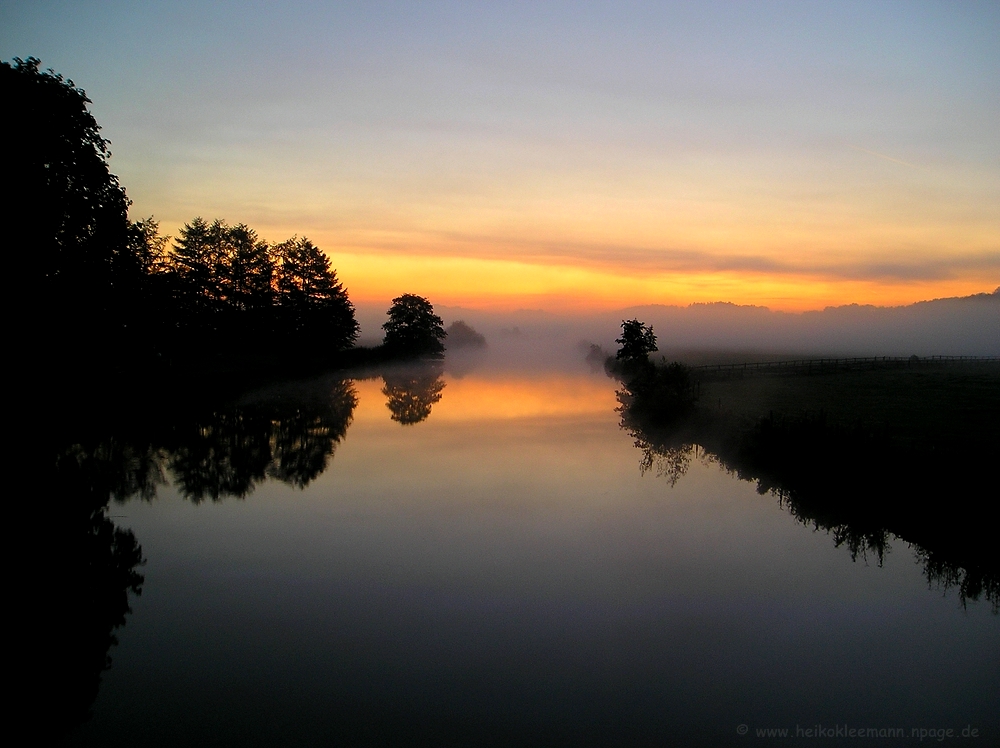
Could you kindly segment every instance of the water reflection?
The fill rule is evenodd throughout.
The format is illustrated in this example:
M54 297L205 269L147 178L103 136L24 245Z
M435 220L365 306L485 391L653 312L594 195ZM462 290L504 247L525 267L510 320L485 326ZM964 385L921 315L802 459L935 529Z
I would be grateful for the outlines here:
M871 692L855 688L861 679L899 697L879 697L875 706L887 715L913 696L903 687L948 657L953 675L969 685L946 692L984 714L982 694L996 679L970 663L989 649L995 621L966 634L986 610L959 617L921 590L918 570L889 558L884 572L853 567L824 537L801 531L769 502L748 501L750 488L698 463L720 464L760 481L765 462L738 462L725 450L742 448L708 420L655 428L632 409L620 414L643 454L643 467L680 484L665 502L659 484L635 475L634 451L613 417L614 391L604 377L555 373L457 377L427 369L373 373L367 380L280 387L232 403L179 406L130 428L110 427L59 452L77 492L96 486L105 522L126 511L151 558L145 596L102 687L93 722L76 734L88 744L177 744L193 733L227 743L380 744L519 742L534 734L538 744L691 744L694 734L731 735L739 721L762 724L813 713L815 693L832 693L850 718L870 708ZM122 540L118 575L109 575L119 601L95 621L88 669L67 656L96 685L131 588L120 571L144 571ZM834 540L874 559L888 551L889 527L831 518ZM262 499L194 509L187 501L246 495L267 479L308 487L301 500ZM807 493L784 472L766 473L788 510L805 512ZM403 428L386 402L395 391L403 401L426 401L420 428ZM170 481L183 496L117 506L108 498L149 498ZM953 635L963 646L938 654L933 644ZM76 703L89 705L95 686Z
M384 385L381 393L387 397L386 405L390 412L392 420L404 425L411 425L424 421L429 417L433 405L441 400L445 384L443 380L443 365L428 363L418 367L410 367L383 374Z
M81 440L64 449L64 458L87 465L105 481L108 496L123 501L130 498L152 499L158 486L170 480L183 496L197 503L208 498L217 501L227 497L245 498L260 482L273 478L298 488L305 487L325 470L351 421L357 398L351 381L337 380L318 387L280 390L259 393L251 399L221 407L204 407L187 405L169 414L152 414L137 430L114 430L112 435Z
M687 472L693 459L714 463L740 479L757 483L757 493L777 495L781 505L803 524L830 533L837 547L847 547L853 559L869 558L881 565L894 537L912 546L930 583L957 590L962 603L984 597L1000 610L1000 569L985 518L979 515L977 496L992 482L991 439L972 439L957 445L930 435L917 446L899 443L887 430L828 422L825 413L790 416L772 413L756 420L735 419L703 407L667 416L644 407L642 395L626 385L618 392L620 423L641 453L640 472L655 472L673 487Z
M71 623L50 644L46 699L56 720L51 727L61 733L86 720L99 688L101 674L111 665L110 648L117 643L114 631L125 624L130 594L141 594L143 551L133 532L117 526L110 513L111 500L152 499L160 486L171 480L181 495L194 502L248 496L260 482L271 478L302 489L327 468L338 444L346 435L358 398L350 380L325 380L321 382L275 388L224 407L174 403L172 407L140 419L121 417L132 425L112 422L54 440L51 467L41 475L54 474L49 490L53 509L46 536L47 564L53 568L46 581L60 580L52 619Z
M244 498L260 483L271 478L302 489L327 468L338 444L345 436L357 403L356 392L349 380L338 380L321 389L303 392L275 392L258 395L258 399L220 410L213 410L176 428L162 451L174 483L182 495L196 503L208 498L216 501L229 496Z
M110 647L118 642L114 633L131 611L128 594L141 595L144 577L140 570L144 561L141 547L132 531L118 527L109 515L109 499L114 495L151 495L160 477L157 464L147 449L111 441L89 451L76 444L59 455L41 477L37 489L47 500L49 519L37 540L40 553L35 554L29 573L37 573L46 624L58 626L58 636L49 637L34 664L43 674L41 700L48 710L40 730L61 733L86 720L98 692L102 673L111 666Z

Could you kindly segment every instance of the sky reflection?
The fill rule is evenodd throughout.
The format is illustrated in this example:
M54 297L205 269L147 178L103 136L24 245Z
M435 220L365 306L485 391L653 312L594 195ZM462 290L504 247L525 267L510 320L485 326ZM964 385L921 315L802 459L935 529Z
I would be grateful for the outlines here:
M601 375L444 375L443 395L426 420L405 427L390 419L380 379L356 380L353 419L326 470L303 488L272 479L241 501L191 503L167 485L152 502L129 501L118 519L137 535L146 558L144 591L120 636L90 722L76 734L77 744L173 744L194 732L226 744L442 743L594 744L736 740L735 726L870 720L880 724L970 721L987 727L996 686L997 619L984 604L961 609L955 597L931 591L905 548L894 549L881 566L852 558L825 535L806 529L769 497L698 458L677 486L640 470L641 455L614 412L614 383Z

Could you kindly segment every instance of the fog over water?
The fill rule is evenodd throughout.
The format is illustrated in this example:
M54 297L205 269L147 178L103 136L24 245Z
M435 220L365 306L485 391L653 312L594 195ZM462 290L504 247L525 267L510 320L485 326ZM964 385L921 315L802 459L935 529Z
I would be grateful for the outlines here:
M706 360L706 354L725 352L725 358L745 360L776 355L831 356L869 356L1000 355L1000 292L965 297L933 300L897 307L848 305L801 313L777 312L766 308L722 303L681 306L650 305L597 313L557 314L535 309L501 313L439 305L435 308L447 324L462 319L487 337L489 345L483 359L497 365L551 365L561 360L578 362L580 342L595 343L612 352L622 319L638 318L654 328L661 353L693 362ZM375 304L358 304L362 343L373 344L380 340L385 311Z
M108 512L141 543L143 587L117 637L89 719L70 736L74 745L746 745L743 729L841 724L869 727L974 726L987 741L997 735L991 704L997 691L997 617L989 600L963 599L954 585L928 578L911 545L899 538L873 553L793 513L786 502L738 477L702 449L685 449L686 469L677 482L644 465L636 435L620 425L615 383L576 357L577 372L546 369L544 339L510 332L485 351L463 353L420 371L400 367L342 382L330 376L262 391L187 426L167 428L156 494L114 502ZM397 403L424 399L417 418L403 418ZM216 480L221 490L193 494L194 478ZM296 478L283 467L313 465Z

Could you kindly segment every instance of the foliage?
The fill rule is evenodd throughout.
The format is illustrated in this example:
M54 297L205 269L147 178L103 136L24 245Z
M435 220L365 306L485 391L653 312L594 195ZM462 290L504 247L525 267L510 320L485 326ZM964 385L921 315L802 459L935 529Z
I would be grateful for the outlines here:
M636 319L622 321L622 336L615 341L621 345L616 355L617 359L626 362L643 362L647 360L648 354L657 350L656 338L651 327L644 324Z
M0 62L0 91L9 116L4 117L4 180L14 187L15 206L11 214L15 230L30 241L31 257L26 267L35 282L45 281L71 287L83 280L105 289L110 286L119 256L126 248L128 198L108 166L108 142L101 137L100 128L87 106L92 102L81 88L50 70L41 72L39 60L30 57L25 61L15 58L13 64Z
M149 276L164 272L167 268L170 237L159 235L159 223L151 217L130 223L128 240L129 244L128 254L135 267L134 275Z
M306 238L292 238L271 248L274 264L274 285L284 329L293 330L300 335L323 341L324 345L337 350L349 348L357 338L358 328L353 307L327 256Z
M40 371L52 371L58 359L68 359L96 369L146 361L169 362L184 358L244 361L279 340L284 352L300 357L314 350L341 351L353 345L358 331L353 308L327 257L305 237L271 246L246 225L196 219L182 228L173 246L152 218L129 222L127 195L109 168L110 151L88 106L91 102L82 89L50 70L42 72L37 58L0 63L0 96L13 117L3 118L3 179L13 187L5 229L15 260L15 276L27 289L24 322L16 328L26 359Z
M461 319L452 323L446 330L447 336L447 349L473 348L485 348L487 345L485 337Z
M662 426L677 422L689 414L695 406L696 396L688 367L678 362L663 366L649 365L637 368L627 382L624 390L618 394L625 408L636 414L640 414L646 424Z
M440 357L444 350L443 340L446 336L441 318L434 313L432 304L425 298L412 294L405 294L392 300L392 305L387 313L389 318L383 325L385 333L383 346L391 354L402 357L418 357L423 356Z
M350 347L357 337L358 327L350 300L325 254L308 239L295 237L274 245L262 241L253 230L244 224L231 226L218 218L210 224L198 216L181 229L179 237L162 262L162 268L172 292L177 316L187 338L200 338L215 348L235 345L246 348L273 340L273 335L280 335L282 348L299 353L317 346L325 350L339 351Z
M168 271L174 273L188 302L196 305L208 314L227 311L244 311L270 306L273 268L268 245L260 240L252 229L243 224L232 227L218 219L210 224L198 217L181 229L179 238L168 259Z
M0 62L0 96L6 113L2 120L4 198L4 239L21 292L20 319L12 338L27 362L42 370L51 367L53 356L77 357L98 342L106 355L123 336L121 308L135 282L135 263L131 261L126 193L108 167L109 147L88 107L91 102L84 91L51 70L41 71L39 59L14 59L12 63Z

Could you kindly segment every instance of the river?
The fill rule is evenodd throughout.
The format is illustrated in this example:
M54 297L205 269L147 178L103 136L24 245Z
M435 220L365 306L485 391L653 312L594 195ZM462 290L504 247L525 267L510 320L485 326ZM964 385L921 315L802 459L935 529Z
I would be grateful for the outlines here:
M641 468L643 455L620 425L613 380L582 370L525 370L387 376L341 381L329 377L244 398L238 418L216 413L194 426L172 426L169 439L147 439L155 491L118 491L105 515L142 547L142 587L117 635L89 718L69 735L74 745L759 745L784 742L765 731L787 729L792 737L843 727L826 743L894 745L918 742L912 730L978 731L977 746L999 739L1000 618L987 600L962 600L956 591L928 581L911 547L897 539L886 554L852 553L830 535L792 517L778 497L724 470L712 456L692 447L679 480ZM285 419L258 407L269 401L320 403L336 399L335 424L310 418L309 406L294 405ZM882 739L851 739L850 729L883 730ZM237 436L205 446L235 421Z

